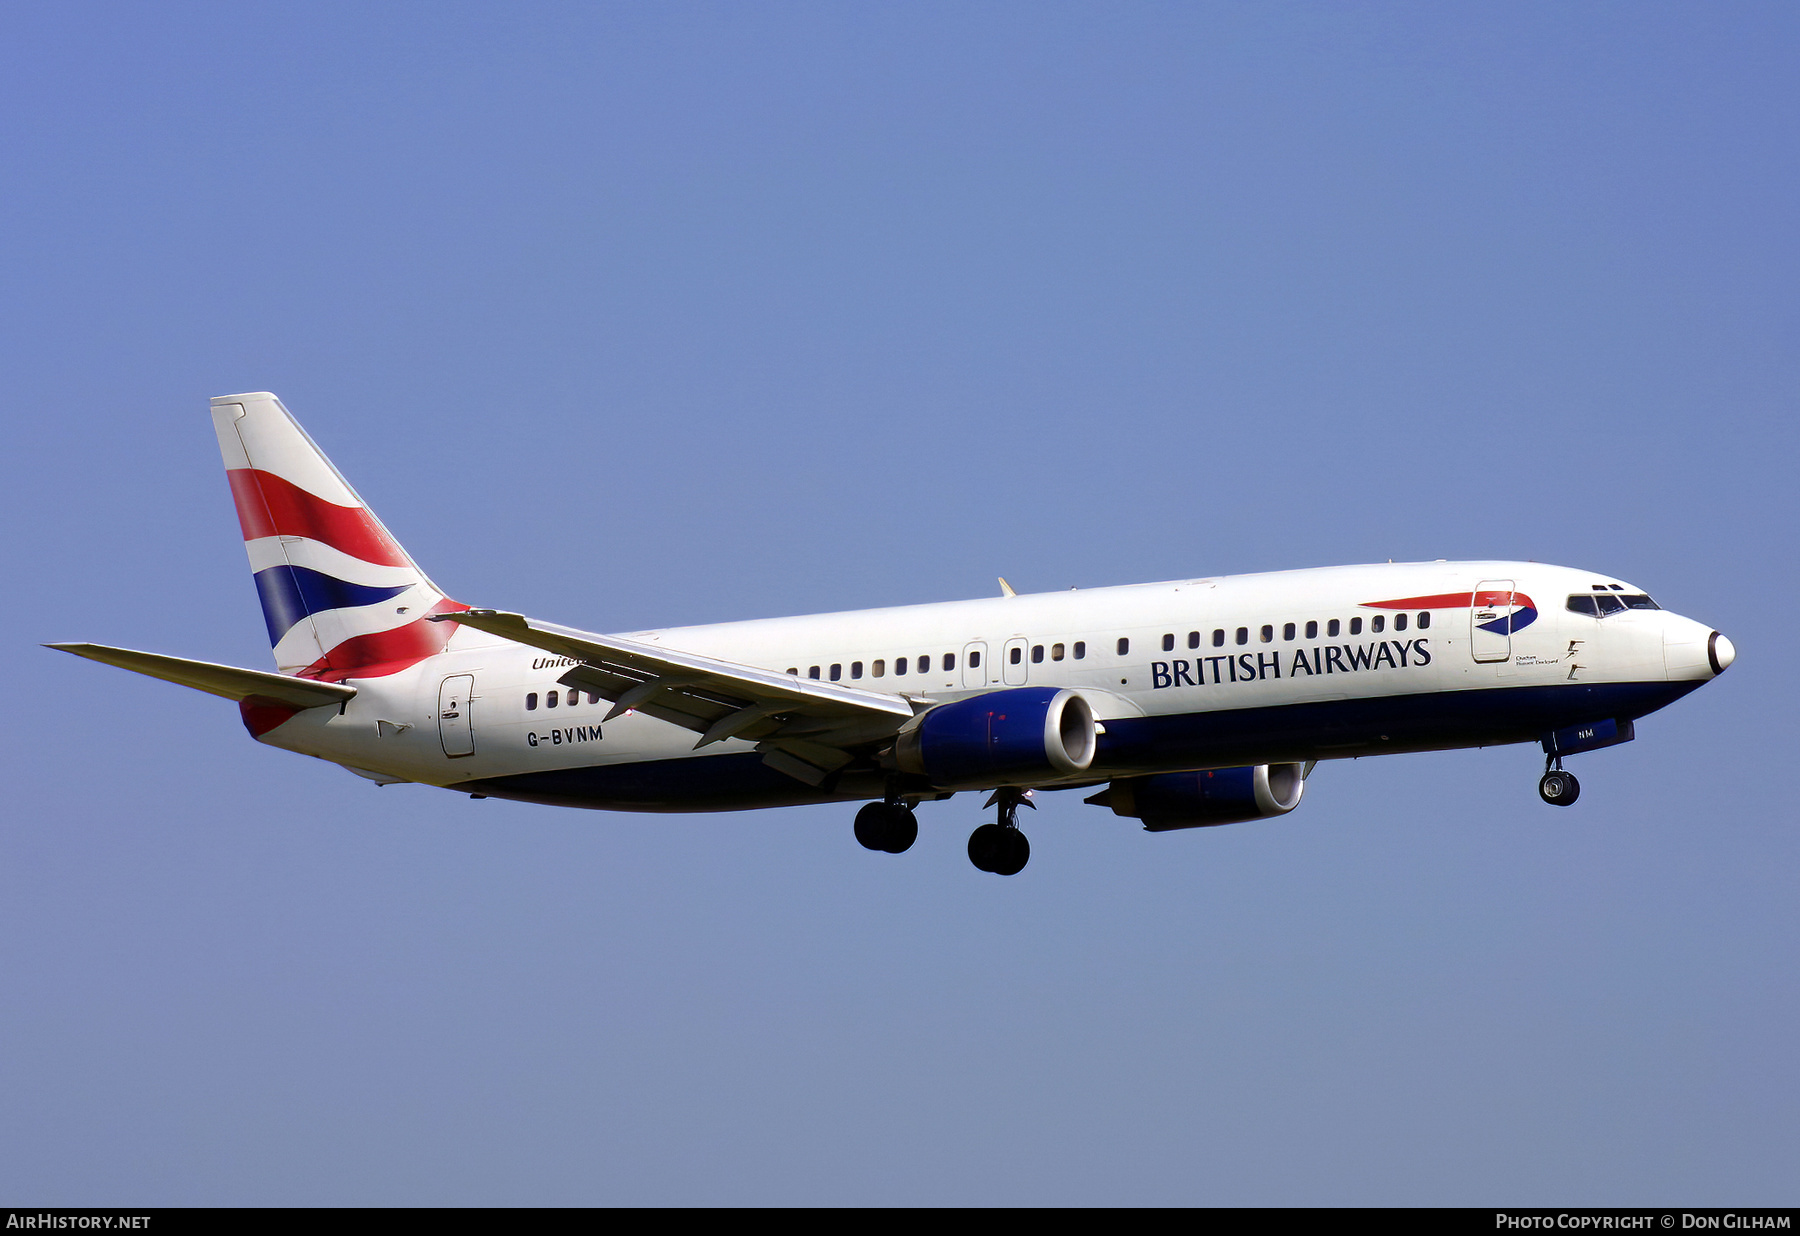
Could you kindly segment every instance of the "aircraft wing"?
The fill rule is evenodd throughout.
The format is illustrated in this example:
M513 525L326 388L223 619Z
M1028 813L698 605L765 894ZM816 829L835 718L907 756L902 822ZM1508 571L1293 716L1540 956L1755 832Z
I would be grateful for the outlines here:
M532 620L517 614L480 609L434 615L431 620L455 622L580 662L558 680L614 701L608 720L631 709L698 733L697 749L732 737L755 742L769 765L814 784L853 759L844 748L888 739L918 710L902 697L762 669L685 652Z
M235 700L257 699L302 708L336 705L357 695L354 687L120 648L84 643L57 643L44 646Z

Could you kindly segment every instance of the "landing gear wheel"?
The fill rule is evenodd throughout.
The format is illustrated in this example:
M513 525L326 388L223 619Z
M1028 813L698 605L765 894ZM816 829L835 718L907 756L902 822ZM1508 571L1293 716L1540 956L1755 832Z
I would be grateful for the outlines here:
M1540 797L1548 804L1564 807L1574 804L1580 793L1579 780L1572 774L1559 769L1546 772L1540 780L1539 789Z
M859 843L869 850L898 854L910 848L917 838L918 829L914 813L902 803L870 802L860 809L855 819L854 832Z
M979 827L971 834L968 846L970 860L976 869L1006 876L1015 875L1023 869L1029 860L1030 848L1025 835L1017 829L996 824L986 824Z
M968 841L968 853L971 863L980 871L994 872L1005 850L1005 829L996 824L984 824L973 831Z
M913 811L904 805L895 804L890 807L888 830L882 850L891 854L902 854L913 845L918 835L918 826Z
M1007 876L1016 875L1025 867L1029 859L1030 849L1026 836L1015 828L1002 830L1004 842L1001 858L989 869L996 874Z

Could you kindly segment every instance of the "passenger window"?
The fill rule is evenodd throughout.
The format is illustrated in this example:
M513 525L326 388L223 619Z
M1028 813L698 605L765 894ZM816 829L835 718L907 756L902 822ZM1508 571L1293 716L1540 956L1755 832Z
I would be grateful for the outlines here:
M790 667L785 671L792 676L798 676L798 667Z
M1361 617L1356 617L1350 620L1349 627L1349 634L1354 635L1360 634L1362 630L1363 621Z
M1340 621L1336 619L1328 620L1327 629L1327 636L1330 638L1336 638L1340 633Z
M1315 620L1307 622L1305 630L1305 638L1310 640L1318 637L1319 623Z
M1236 629L1235 638L1236 645L1246 645L1249 641L1249 635L1248 628L1244 627L1240 627Z
M525 708L529 711L538 709L539 698L536 692L526 694L525 701Z
M1018 665L1022 662L1023 648L1016 646L1009 650L1009 662L1014 665Z
M970 668L979 668L981 661L981 653L978 651L971 651L968 655L968 664Z
M1408 615L1404 613L1395 614L1394 623L1394 628L1397 632L1406 630L1408 625Z
M1598 604L1600 617L1604 617L1613 613L1622 612L1625 607L1619 597L1608 593L1595 596L1594 600Z
M1041 663L1044 659L1045 646L1039 645L1034 645L1032 651L1032 656L1031 658L1033 663Z
M1173 651L1175 643L1175 636L1171 633L1167 633L1163 636L1162 643L1162 650L1166 652Z
M885 660L877 660L872 663L871 670L871 676L879 678L885 675Z
M1086 646L1084 641L1076 641L1073 645L1072 653L1074 659L1085 659Z
M1065 649L1063 643L1054 643L1051 648L1051 657L1052 661L1059 662L1064 659L1065 653Z
M567 702L568 706L573 707L578 705L580 701L580 692L577 690L570 690L567 695Z
M596 704L600 702L600 696L596 693L589 692L588 699L589 704Z
M1417 616L1417 624L1420 629L1424 629L1429 628L1431 615L1429 611L1421 611Z
M1129 651L1129 639L1121 637L1117 642L1117 655L1122 656L1128 655Z
M1260 633L1260 642L1267 643L1271 642L1273 638L1273 626L1264 624L1261 628Z
M1385 621L1385 615L1377 615L1371 619L1370 628L1373 633L1378 633L1384 631Z
M1188 649L1196 649L1200 647L1201 640L1199 631L1191 631L1188 634L1187 643Z
M821 677L820 667L817 665L809 666L808 675L810 679L816 680Z
M1296 625L1291 622L1284 624L1283 630L1283 640L1290 641L1296 638Z
M851 679L860 679L863 675L863 663L860 661L856 661L851 664Z
M1212 634L1212 645L1216 647L1225 645L1225 631L1222 629L1215 629Z
M842 667L841 663L835 663L830 666L829 677L831 681L837 681L841 680L842 674Z
M946 673L954 670L956 665L956 658L954 653L946 653L943 657L943 668Z
M910 658L908 657L895 658L894 667L895 676L903 676L908 673Z
M550 691L546 693L546 707L551 708L557 708L559 700L559 693L555 691Z
M917 672L921 674L929 673L930 657L927 655L921 655L918 660Z

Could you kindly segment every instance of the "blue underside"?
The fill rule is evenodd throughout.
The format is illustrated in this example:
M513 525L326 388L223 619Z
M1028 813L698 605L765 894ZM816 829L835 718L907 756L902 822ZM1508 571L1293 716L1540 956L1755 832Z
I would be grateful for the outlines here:
M1661 708L1700 686L1701 682L1647 683L1508 688L1346 700L1107 721L1094 764L1117 774L1338 758L1539 741L1546 732L1604 719L1636 719ZM880 796L867 788L874 769L859 778L855 768L819 787L811 787L765 765L755 752L563 769L466 782L456 788L498 797L561 805L623 810L680 812L745 809Z

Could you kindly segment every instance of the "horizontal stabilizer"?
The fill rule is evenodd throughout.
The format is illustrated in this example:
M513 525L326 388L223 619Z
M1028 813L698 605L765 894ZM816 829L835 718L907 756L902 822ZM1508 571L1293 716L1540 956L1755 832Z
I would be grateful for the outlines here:
M57 643L44 646L237 701L256 699L303 709L338 704L355 696L356 689L348 686L120 648L83 643Z

